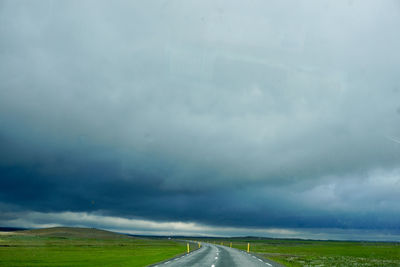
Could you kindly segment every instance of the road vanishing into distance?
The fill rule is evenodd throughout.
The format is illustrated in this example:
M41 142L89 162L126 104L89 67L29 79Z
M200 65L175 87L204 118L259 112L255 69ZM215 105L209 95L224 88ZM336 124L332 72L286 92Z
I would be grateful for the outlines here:
M264 259L259 258L249 253L237 249L231 248L225 246L217 245L207 243L203 243L201 248L190 253L179 257L174 258L158 264L152 265L159 267L183 267L181 266L194 267L196 266L201 267L233 267L235 266L240 267L244 266L249 267L260 267L258 266L269 267L271 266L280 267L284 266L274 262Z

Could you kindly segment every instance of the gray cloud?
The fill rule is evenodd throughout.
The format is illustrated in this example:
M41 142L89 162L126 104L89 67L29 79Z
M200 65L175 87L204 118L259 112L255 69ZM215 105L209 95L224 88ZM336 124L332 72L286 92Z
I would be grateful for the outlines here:
M26 211L49 212L99 212L104 215L162 221L181 221L223 226L297 228L398 229L399 164L400 146L389 138L400 139L399 106L400 83L396 73L400 58L397 52L400 42L397 32L400 8L396 1L370 1L310 2L254 1L247 5L230 1L151 1L146 3L117 1L111 4L101 1L40 1L34 4L27 1L2 1L0 11L0 175L1 179L0 202Z

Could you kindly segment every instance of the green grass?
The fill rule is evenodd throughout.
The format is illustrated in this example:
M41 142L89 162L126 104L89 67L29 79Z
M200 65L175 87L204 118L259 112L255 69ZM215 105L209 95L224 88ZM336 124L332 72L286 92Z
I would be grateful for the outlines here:
M87 237L80 238L73 234L58 234L44 235L35 233L35 235L31 234L9 235L0 235L0 266L144 266L167 259L186 252L186 248L185 244L163 239L146 239L136 238L120 235L111 236L103 235L86 235Z
M225 239L225 244L229 246L228 242L232 241L233 247L244 250L247 250L247 243L249 242L251 246L250 251L258 254L263 257L273 260L287 266L381 266L400 266L400 243L372 242L356 242L334 241L291 240L267 239L233 239L231 240ZM218 244L222 240L217 240Z
M109 232L94 229L74 228L50 228L52 229L37 230L21 232L23 234L0 235L0 266L144 266L164 260L186 252L186 244L164 239L150 239L134 238ZM268 258L287 266L400 266L400 243L370 242L319 241L305 240L267 239L248 238L250 239L235 238L233 239L202 239L209 242L229 246L230 241L234 248L246 250L248 241L251 245L251 251L263 257ZM197 248L197 244L191 244L191 250Z

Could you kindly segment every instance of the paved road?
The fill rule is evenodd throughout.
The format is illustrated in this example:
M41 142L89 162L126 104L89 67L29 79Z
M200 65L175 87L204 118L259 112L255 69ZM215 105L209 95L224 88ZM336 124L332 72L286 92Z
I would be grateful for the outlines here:
M201 266L210 267L232 267L236 266L257 267L261 266L265 267L278 266L283 266L270 261L258 258L255 256L242 251L236 249L223 246L204 243L202 243L202 247L199 249L191 253L159 264L154 266L163 267L180 267L184 266L191 267Z

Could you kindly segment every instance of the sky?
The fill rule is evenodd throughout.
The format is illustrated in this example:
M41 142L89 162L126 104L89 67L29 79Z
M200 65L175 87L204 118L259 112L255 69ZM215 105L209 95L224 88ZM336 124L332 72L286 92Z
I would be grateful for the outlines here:
M400 54L400 4L397 0L285 1L172 0L132 1L108 1L0 0L0 226L17 227L47 227L59 225L93 227L136 234L294 237L328 239L400 240L400 83L399 76Z

